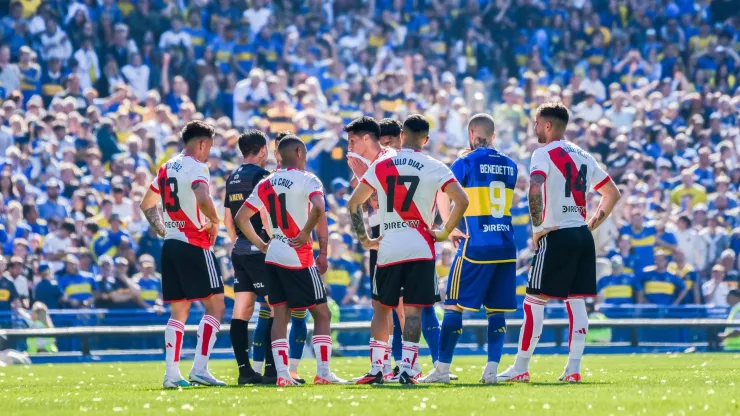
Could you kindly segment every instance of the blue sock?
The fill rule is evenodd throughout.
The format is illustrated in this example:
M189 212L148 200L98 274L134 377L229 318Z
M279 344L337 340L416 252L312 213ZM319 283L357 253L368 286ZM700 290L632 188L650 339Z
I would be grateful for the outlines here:
M488 362L494 362L499 363L503 352L504 343L506 335L506 322L503 313L487 313L488 323Z
M266 331L268 328L269 320L271 316L271 311L269 307L262 307L261 305L259 312L259 317L253 335L253 361L258 362L264 362L266 349L265 340L267 335Z
M423 307L421 316L422 324L422 333L427 343L431 353L432 361L436 363L438 359L439 353L440 327L439 321L437 317L435 309L433 306Z
M400 321L396 312L393 310L393 325L394 323L393 332L393 337L392 354L395 362L400 362L402 359L402 331Z
M451 363L456 345L462 333L462 311L445 310L443 321L441 327L441 331L439 345L439 362L447 364Z
M291 311L291 329L289 335L289 358L301 360L303 354L303 350L306 342L307 334L307 326L306 321L307 311L303 310L304 311Z

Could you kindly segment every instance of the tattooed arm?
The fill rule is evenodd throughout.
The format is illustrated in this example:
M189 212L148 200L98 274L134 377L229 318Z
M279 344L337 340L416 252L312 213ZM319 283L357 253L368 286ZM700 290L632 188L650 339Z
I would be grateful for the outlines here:
M541 226L543 222L543 213L544 209L543 192L542 187L545 182L545 177L540 174L535 174L531 176L528 197L531 218L533 226L536 228Z
M611 213L614 207L621 197L620 192L613 180L609 179L605 184L600 187L597 191L602 197L598 207L588 223L589 227L592 231L599 227Z
M162 216L158 204L160 198L158 194L151 189L149 189L140 203L140 208L150 225L160 237L165 237L165 229Z
M354 231L364 248L377 248L377 242L380 240L373 240L368 237L363 216L362 204L364 203L370 198L373 191L372 187L365 183L361 182L354 191L348 203L351 219L351 224Z

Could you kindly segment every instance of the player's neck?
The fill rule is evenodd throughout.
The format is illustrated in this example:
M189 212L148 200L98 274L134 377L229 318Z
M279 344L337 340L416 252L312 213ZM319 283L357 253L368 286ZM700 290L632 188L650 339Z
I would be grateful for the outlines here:
M421 151L424 145L420 143L416 144L418 143L405 142L402 146L402 150L405 149L416 151Z
M554 137L548 140L546 144L549 144L555 142L562 141L565 139L561 136L559 137Z
M264 167L259 163L261 158L259 157L248 157L244 159L244 163L247 164L258 165L256 166Z

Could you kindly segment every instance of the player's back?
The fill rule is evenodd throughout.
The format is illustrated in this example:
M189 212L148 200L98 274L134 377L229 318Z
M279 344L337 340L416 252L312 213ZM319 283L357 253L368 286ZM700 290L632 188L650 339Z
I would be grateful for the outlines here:
M462 255L466 260L476 262L497 262L516 261L516 246L511 214L511 208L518 172L517 165L512 159L496 150L487 148L479 148L458 159L451 167L453 172L468 196L469 202L461 228L470 236L461 244Z
M296 237L308 220L310 209L310 198L317 193L323 196L323 187L319 179L313 174L297 169L279 169L258 183L245 205L256 211L264 206L268 214L269 221L266 225L270 229L272 236L266 255L266 263L273 264L288 268L304 268L312 266L314 262L311 241L298 248L291 247L289 239Z
M435 258L434 241L430 231L434 219L436 195L447 183L456 180L447 166L423 153L409 149L401 149L395 155L391 154L378 160L372 164L362 181L377 190L380 215L380 229L382 237L378 254L378 265L381 266L413 260L427 260Z
M243 164L233 172L227 180L226 185L226 199L225 204L230 210L233 217L238 211L257 185L264 177L269 175L269 172L260 166L253 164ZM248 252L260 252L245 237L239 227L235 227L237 237L237 241L234 247L234 251L238 254ZM257 234L265 240L267 240L267 236L262 223L260 215L253 215L250 221Z
M573 143L562 140L557 140L533 151L530 169L530 175L540 174L545 177L544 193L543 228L566 228L577 227L586 225L586 196L589 189L597 190L609 181L609 177L590 154Z
M164 223L166 231L165 240L173 239L185 242L204 249L210 249L210 244L207 233L203 228L207 219L201 215L196 198L195 193L192 188L196 183L201 183L207 186L210 179L209 171L206 165L187 155L183 152L173 157L160 167L157 175L150 188L161 195L162 200Z

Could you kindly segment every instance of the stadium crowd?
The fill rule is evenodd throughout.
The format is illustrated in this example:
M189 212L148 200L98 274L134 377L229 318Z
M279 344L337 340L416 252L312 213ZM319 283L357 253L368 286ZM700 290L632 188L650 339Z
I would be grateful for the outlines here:
M56 308L163 308L158 274L162 244L137 207L158 166L182 148L177 132L188 120L205 119L218 128L209 162L212 195L222 209L226 177L241 162L236 142L241 130L256 127L270 134L291 129L310 146L309 168L325 183L330 209L330 271L323 277L338 305L369 304L368 260L351 233L346 205L350 188L343 126L359 114L400 119L411 113L423 113L432 124L428 152L449 164L468 146L465 125L472 113L489 112L496 120L496 146L526 167L537 142L533 132L533 110L546 101L564 101L573 111L566 137L599 157L626 197L609 220L597 230L597 249L603 264L599 300L609 304L709 304L727 307L727 295L740 281L740 148L739 114L740 24L734 1L666 0L322 0L10 0L0 12L0 272L0 310L30 310L35 301ZM511 210L519 253L518 293L523 297L532 250L526 193L528 177L521 174ZM228 283L233 276L228 255L231 243L224 230L215 248ZM438 274L445 281L451 263L453 247L444 243L439 249Z

